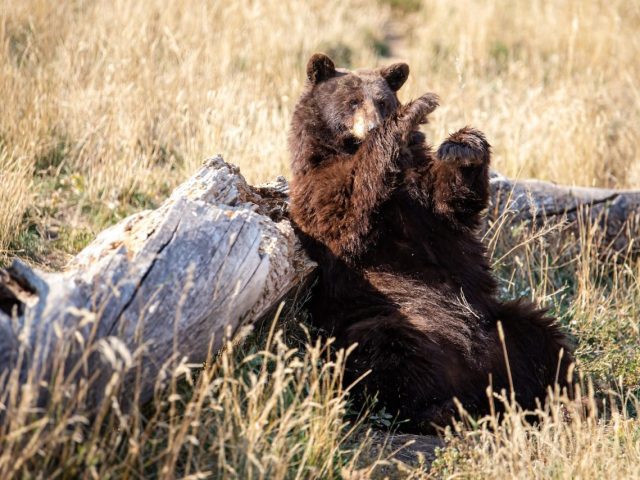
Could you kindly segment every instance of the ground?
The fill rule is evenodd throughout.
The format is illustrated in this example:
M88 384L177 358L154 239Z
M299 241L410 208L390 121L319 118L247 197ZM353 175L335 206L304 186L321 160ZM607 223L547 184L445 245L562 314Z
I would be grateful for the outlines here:
M355 67L406 61L413 70L402 100L430 90L439 93L444 102L424 131L435 140L469 122L484 131L494 147L495 168L512 177L536 177L572 184L638 188L640 181L640 42L640 6L637 1L568 1L446 0L310 1L304 10L294 1L221 2L144 0L139 2L7 0L0 2L0 96L0 264L16 255L47 269L60 268L100 230L135 211L157 205L208 156L221 152L253 182L288 174L286 130L304 79L304 65L312 51L325 50L341 65ZM273 327L284 332L268 341L268 327L230 348L220 358L181 381L154 402L126 419L107 405L104 420L87 425L82 413L66 411L63 397L43 416L27 411L0 429L0 477L77 476L81 471L95 477L156 476L267 478L363 478L375 459L365 458L367 427L391 422L384 412L373 412L356 420L339 388L340 366L322 361L322 347L309 341L298 323L305 312L295 307ZM525 426L516 410L502 428L490 430L491 420L464 425L447 439L429 474L420 465L399 469L404 476L557 477L635 477L640 459L640 423L636 417L640 377L638 261L599 257L589 246L573 250L571 241L550 240L543 232L507 231L496 224L485 237L506 298L522 295L537 297L576 335L585 391L591 384L601 397L608 391L620 407L617 414L566 423L559 420L557 404L539 427Z

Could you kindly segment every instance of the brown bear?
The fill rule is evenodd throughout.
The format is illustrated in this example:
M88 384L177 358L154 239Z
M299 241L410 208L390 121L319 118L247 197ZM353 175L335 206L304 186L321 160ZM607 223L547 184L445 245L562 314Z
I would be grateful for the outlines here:
M548 386L565 385L572 358L570 342L553 319L527 301L501 302L497 297L497 286L478 232L481 215L488 203L490 147L483 133L468 126L454 133L434 152L418 128L438 105L438 97L430 92L402 106L395 94L407 79L410 67L402 62L379 69L350 71L336 68L328 56L315 53L307 64L307 85L294 110L289 142L292 159L291 216L311 257L319 263L320 277L314 288L310 308L314 323L334 336L339 346L358 345L348 359L345 381L347 385L371 371L354 386L355 398L375 394L389 412L409 421L403 429L424 432L449 422L457 412L454 397L471 413L482 414L490 410L487 387L512 393L524 409L535 408L537 399L544 403ZM499 323L506 339L502 343Z

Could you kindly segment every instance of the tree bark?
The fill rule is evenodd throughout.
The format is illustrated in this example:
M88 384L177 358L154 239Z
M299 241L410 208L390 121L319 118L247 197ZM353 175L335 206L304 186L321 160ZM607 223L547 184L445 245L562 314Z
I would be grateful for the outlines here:
M636 240L640 231L640 190L618 190L601 188L573 187L535 179L521 180L511 180L496 173L491 174L491 202L486 218L489 223L501 222L506 227L526 223L534 227L556 224L560 227L550 234L571 234L578 242L584 239L594 242L601 256L615 254L625 258L629 255L636 256L640 247Z
M252 323L274 308L289 291L302 283L314 269L314 265L300 249L293 229L287 218L287 184L283 178L266 186L251 188L237 170L219 157L211 159L190 179L176 189L169 199L156 210L137 213L101 233L88 247L78 254L63 273L43 273L16 259L9 269L0 271L0 382L35 382L62 377L96 383L88 403L98 404L113 373L137 365L135 374L126 374L125 387L136 381L137 403L151 399L157 380L179 362L200 363L219 350L224 340L244 323ZM640 202L640 192L565 187L535 180L514 182L496 174L492 175L492 205L486 218L492 223L502 218L503 224L548 221L551 217L574 227L583 208L594 221L601 222L611 245L621 251L634 246Z
M79 253L63 273L46 273L36 270L17 260L5 271L0 271L0 372L18 373L24 382L29 377L51 379L56 357L66 352L65 366L57 366L55 372L87 379L97 375L95 393L87 402L97 404L112 371L132 366L131 354L140 356L142 372L127 377L126 385L140 381L140 403L150 399L159 373L181 359L193 363L203 362L221 347L224 339L244 323L258 319L279 303L282 297L312 271L314 266L299 249L293 228L283 215L284 199L278 183L257 191L248 185L237 169L218 158L211 159L190 179L176 189L168 200L156 210L137 213L101 233L89 246Z

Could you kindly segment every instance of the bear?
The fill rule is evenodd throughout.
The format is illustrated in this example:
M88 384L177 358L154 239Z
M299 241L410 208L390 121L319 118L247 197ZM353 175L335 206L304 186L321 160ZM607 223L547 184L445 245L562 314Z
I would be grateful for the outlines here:
M553 317L527 300L501 301L479 230L489 199L490 145L482 132L468 126L452 134L434 151L419 128L439 104L438 96L430 92L402 105L396 95L409 76L409 67L405 62L374 69L349 70L337 68L329 57L318 52L308 60L306 84L293 112L289 138L291 160L290 217L310 257L318 263L319 273L308 305L312 323L334 338L338 347L356 346L347 359L344 380L357 402L373 397L401 421L401 430L428 434L457 418L460 404L470 414L483 415L501 408L492 401L487 389L508 393L527 411L545 401L549 387L569 390L573 359L572 342Z

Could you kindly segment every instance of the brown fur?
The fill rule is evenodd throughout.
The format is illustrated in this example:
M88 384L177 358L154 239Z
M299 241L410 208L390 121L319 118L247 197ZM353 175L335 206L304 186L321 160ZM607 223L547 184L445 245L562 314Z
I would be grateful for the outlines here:
M359 344L348 362L346 383L371 370L357 388L359 393L375 393L388 410L410 420L409 430L425 431L449 420L454 413L454 396L471 412L486 413L488 408L486 388L491 380L495 392L510 387L497 325L499 320L503 325L516 398L524 408L534 408L536 399L544 400L547 388L557 380L563 386L572 357L568 340L550 317L525 300L504 303L497 299L496 287L483 246L477 234L481 213L488 203L490 147L482 133L468 126L453 134L434 152L417 128L437 106L437 97L430 93L402 106L395 95L408 76L408 65L398 64L379 70L337 71L328 57L316 53L307 66L308 84L293 114L290 141L292 160L291 213L309 252L320 265L321 277L315 289L311 307L314 322L335 335L340 346ZM368 130L364 138L357 138L354 122L364 119Z

